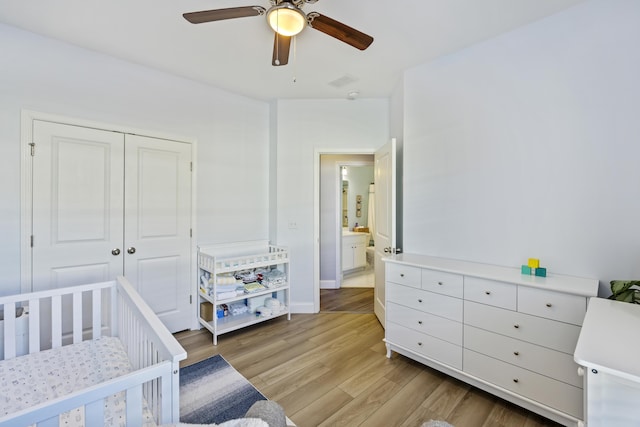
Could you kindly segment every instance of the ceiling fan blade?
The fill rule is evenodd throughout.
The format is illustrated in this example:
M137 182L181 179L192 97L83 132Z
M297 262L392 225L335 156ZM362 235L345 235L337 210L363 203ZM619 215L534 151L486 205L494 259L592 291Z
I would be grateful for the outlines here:
M288 64L289 54L290 50L290 46L292 37L280 35L276 31L274 41L274 47L272 61L272 66L280 66Z
M211 10L185 13L182 15L186 20L194 24L216 21L229 19L246 17L264 15L266 11L262 6L246 6L244 7L237 7Z
M354 47L361 50L365 50L375 40L370 36L344 24L333 19L315 12L312 12L307 15L309 26Z

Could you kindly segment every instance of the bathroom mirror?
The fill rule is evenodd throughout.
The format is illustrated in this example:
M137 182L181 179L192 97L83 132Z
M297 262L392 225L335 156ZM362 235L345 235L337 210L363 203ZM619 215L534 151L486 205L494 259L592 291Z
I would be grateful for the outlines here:
M342 182L342 226L344 227L348 227L349 225L348 208L348 188L349 182L344 180Z
M370 184L372 184L374 176L373 165L348 165L340 167L342 176L341 186L342 192L341 206L342 218L342 227L351 230L356 226L368 227L369 215Z

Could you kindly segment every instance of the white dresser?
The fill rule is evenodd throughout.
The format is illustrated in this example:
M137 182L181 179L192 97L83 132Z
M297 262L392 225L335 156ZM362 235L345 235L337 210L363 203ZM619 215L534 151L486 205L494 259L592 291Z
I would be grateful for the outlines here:
M578 366L572 358L587 307L588 298L597 294L598 280L556 275L541 277L522 275L518 269L411 254L401 254L386 259L386 327L385 340L389 356L395 351L567 426L578 426L583 419L583 378L578 375Z

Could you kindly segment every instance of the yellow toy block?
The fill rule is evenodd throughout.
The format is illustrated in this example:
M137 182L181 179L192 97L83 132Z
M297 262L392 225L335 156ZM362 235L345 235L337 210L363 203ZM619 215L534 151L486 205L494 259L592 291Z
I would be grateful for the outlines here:
M539 268L540 264L539 259L531 258L528 259L528 263L527 265L531 268Z

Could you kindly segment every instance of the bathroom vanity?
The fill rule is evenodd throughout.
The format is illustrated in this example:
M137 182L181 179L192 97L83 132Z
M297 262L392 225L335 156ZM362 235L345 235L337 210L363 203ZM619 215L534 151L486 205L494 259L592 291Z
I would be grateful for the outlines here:
M386 316L385 339L389 357L397 352L562 424L575 427L582 425L584 419L583 404L583 377L578 375L578 366L572 358L587 308L588 299L598 293L598 280L551 274L547 277L523 275L519 269L411 254L400 254L385 259Z
M369 238L369 233L347 231L343 231L342 240L342 271L344 272L358 268L362 268L366 266L366 247L368 246Z

